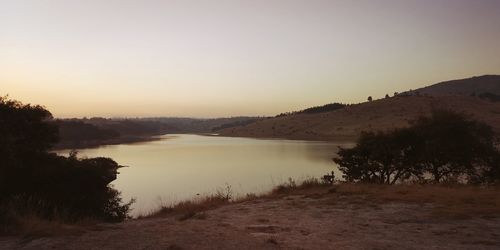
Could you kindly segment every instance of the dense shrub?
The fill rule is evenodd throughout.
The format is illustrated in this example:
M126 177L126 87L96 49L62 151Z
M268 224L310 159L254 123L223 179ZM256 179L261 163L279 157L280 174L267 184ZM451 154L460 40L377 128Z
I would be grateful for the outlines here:
M412 132L407 130L395 130L391 132L363 133L362 134L357 144L354 148L348 149L341 148L338 153L339 158L333 159L339 165L339 169L343 172L344 179L348 181L358 181L378 183L393 184L400 180L409 178L412 176L420 176L420 171L413 163L413 157L415 148L411 146L416 138Z
M498 157L499 153L494 144L494 134L491 127L483 123L468 119L463 114L447 111L438 110L433 112L431 117L421 117L416 122L409 130L415 131L418 140L414 147L418 148L415 164L421 167L423 171L431 175L434 181L438 182L445 178L465 178L469 181L475 181L483 179L485 172L488 172L496 168L494 159Z
M494 143L494 135L491 128L482 123L468 119L462 114L449 111L435 110L430 117L420 117L412 126L387 132L363 133L354 148L340 148L337 158L334 158L347 181L358 182L356 181L392 184L412 180L440 182L446 180L473 183L491 183L500 181L500 170L499 163L500 155Z
M120 221L126 218L130 207L130 203L122 204L119 192L110 187L109 183L116 179L117 169L121 167L110 158L100 158L78 159L74 153L67 157L59 156L47 151L57 142L58 130L54 122L50 122L52 117L49 111L40 106L25 105L15 101L0 97L0 221L7 222L13 219L7 217L12 214L20 215L27 214L34 214L43 218L50 219L62 217L66 220L76 220L87 217L111 221Z
M347 105L340 103L331 103L321 106L319 106L308 108L298 112L299 113L312 114L319 113L328 112L344 108Z
M280 117L297 114L313 114L320 113L329 112L341 109L347 106L349 106L348 105L340 103L331 103L320 106L317 106L298 111L282 113L277 115L276 117Z

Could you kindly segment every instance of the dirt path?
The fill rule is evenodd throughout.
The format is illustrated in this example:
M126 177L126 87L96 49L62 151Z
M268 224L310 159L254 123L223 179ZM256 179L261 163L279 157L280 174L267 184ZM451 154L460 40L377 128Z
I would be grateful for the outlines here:
M0 249L428 249L500 249L500 218L438 219L432 212L432 205L421 205L405 203L386 203L378 204L356 198L326 194L296 195L270 199L263 198L236 204L227 205L213 210L198 214L186 220L179 220L179 216L135 220L120 224L103 225L78 235L70 236L60 236L27 240L12 238L0 239Z

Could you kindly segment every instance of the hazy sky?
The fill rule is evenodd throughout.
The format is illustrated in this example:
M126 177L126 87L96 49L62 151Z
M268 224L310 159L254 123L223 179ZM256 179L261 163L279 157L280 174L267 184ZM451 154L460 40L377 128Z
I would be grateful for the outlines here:
M500 0L354 0L338 1L248 0L177 1L157 0L52 0L0 0L0 93L25 102L43 104L58 117L105 116L191 116L206 117L244 115L270 115L336 101L349 103L364 101L369 94L377 98L386 94L418 87L444 80L487 74L500 74Z

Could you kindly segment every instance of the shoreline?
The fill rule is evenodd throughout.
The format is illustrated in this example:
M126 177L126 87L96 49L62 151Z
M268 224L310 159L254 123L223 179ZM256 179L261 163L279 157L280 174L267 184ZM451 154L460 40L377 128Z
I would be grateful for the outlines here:
M355 143L359 135L354 136L336 137L331 137L323 139L321 139L316 137L298 136L292 136L288 137L284 136L271 137L267 136L259 136L253 135L237 134L239 135L231 134L226 134L222 133L224 134L218 134L217 136L223 137L240 138L247 138L267 140L286 140L295 141L316 142L320 142L351 143Z
M87 141L79 143L64 143L56 145L52 150L55 151L89 149L112 145L129 144L162 140L161 136L172 135L168 133L167 134L146 136L132 137L127 137L104 141ZM235 135L212 133L175 133L177 134L196 135L200 136L215 137L238 138L252 139L259 140L277 140L275 141L283 140L296 141L324 143L333 142L345 144L354 144L356 140L355 137L350 137L339 139L325 139L294 137L279 137L255 136Z
M162 135L152 135L150 136L144 136L126 137L109 140L101 141L88 141L76 143L61 143L52 148L53 151L71 150L86 149L96 148L104 146L116 145L125 144L130 144L160 140Z

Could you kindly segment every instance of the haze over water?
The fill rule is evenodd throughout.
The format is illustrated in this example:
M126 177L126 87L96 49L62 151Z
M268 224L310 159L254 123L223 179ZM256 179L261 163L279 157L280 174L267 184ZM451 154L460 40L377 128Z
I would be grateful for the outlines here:
M128 167L120 169L118 179L112 183L122 193L125 201L134 197L138 199L134 207L133 215L143 214L158 207L161 202L168 204L206 194L213 194L220 188L230 185L235 195L245 195L249 193L258 193L267 192L274 186L287 181L289 177L298 180L310 177L319 177L337 168L331 159L335 154L338 144L326 142L317 142L220 137L210 136L184 135L164 135L161 140L142 143L114 145L90 149L84 149L79 151L80 156L95 157L102 156L109 157ZM61 154L69 151L60 151ZM341 177L337 171L336 176Z

